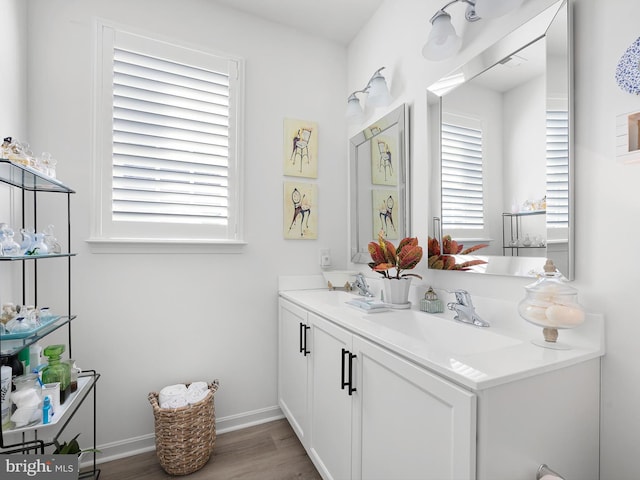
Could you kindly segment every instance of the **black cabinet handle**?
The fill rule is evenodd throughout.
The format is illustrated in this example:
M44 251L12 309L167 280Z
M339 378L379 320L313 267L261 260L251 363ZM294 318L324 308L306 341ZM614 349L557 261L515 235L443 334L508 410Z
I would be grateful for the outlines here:
M353 360L358 357L354 354L343 348L342 350L341 371L341 389L345 389L347 387L348 394L351 395L358 390L353 386ZM346 358L348 358L348 380L346 380L346 365L347 361Z
M341 389L344 389L348 384L345 380L346 375L345 374L345 365L346 367L345 357L349 352L345 349L343 347L342 351L341 370Z
M299 352L304 354L305 356L311 353L307 348L307 337L306 332L311 328L301 322L299 324Z
M348 390L348 394L351 395L358 390L353 385L353 360L357 358L357 356L356 355L349 352L349 375Z
M304 342L303 347L303 352L304 356L306 356L311 353L309 352L311 351L307 350L307 331L310 330L310 327L306 325L303 325L303 338Z

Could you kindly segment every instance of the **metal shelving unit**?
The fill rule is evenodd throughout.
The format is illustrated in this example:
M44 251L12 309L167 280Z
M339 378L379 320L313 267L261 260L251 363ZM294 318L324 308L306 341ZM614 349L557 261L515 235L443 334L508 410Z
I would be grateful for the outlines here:
M502 222L503 236L503 255L518 256L519 254L519 250L530 249L535 249L546 248L546 245L530 245L526 246L519 243L522 234L521 225L524 218L541 215L546 215L546 210L534 210L530 211L513 213L502 213L503 223Z
M38 264L43 261L52 262L65 260L68 276L67 301L67 314L63 315L24 337L15 339L8 336L3 340L0 336L0 357L8 357L33 344L63 327L67 327L67 350L69 358L73 358L72 353L72 322L76 317L72 314L71 291L71 260L76 254L71 251L71 195L76 192L57 180L29 167L18 164L6 159L0 159L0 182L19 189L21 193L21 216L22 228L26 227L28 195L32 195L33 209L30 213L33 219L33 226L37 229L38 209L38 193L52 193L66 195L67 219L67 251L60 254L0 257L0 264L15 263L21 264L22 290L22 304L27 304L27 267L31 268L32 274L29 278L29 286L33 288L31 296L34 305L38 306ZM69 397L51 423L46 425L41 424L9 430L0 430L0 454L35 453L45 454L45 448L54 445L80 407L91 394L93 402L93 449L96 449L96 384L101 375L93 370L85 370L79 377L78 390ZM80 478L99 478L100 470L96 468L96 458L93 452L92 468L80 473Z

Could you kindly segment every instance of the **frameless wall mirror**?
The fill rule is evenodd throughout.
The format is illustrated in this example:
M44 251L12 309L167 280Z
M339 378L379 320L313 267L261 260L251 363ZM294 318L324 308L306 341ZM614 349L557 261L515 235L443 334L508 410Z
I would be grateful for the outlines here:
M404 103L351 138L349 155L350 169L350 232L351 260L355 263L367 263L371 260L368 251L368 243L377 240L380 231L388 240L401 239L408 235L410 214L409 210L407 177L409 161L407 152L408 144L408 110Z
M565 277L573 280L573 207L573 164L571 78L570 11L567 1L560 1L546 9L463 66L428 88L428 119L431 179L429 211L432 252L440 250L440 256L431 256L429 268L457 270L504 275L531 276L541 272L548 257Z

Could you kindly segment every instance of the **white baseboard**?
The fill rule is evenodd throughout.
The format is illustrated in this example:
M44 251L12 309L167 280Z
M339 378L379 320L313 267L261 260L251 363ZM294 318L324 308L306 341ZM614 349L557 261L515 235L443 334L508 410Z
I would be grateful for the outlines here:
M96 446L100 452L97 456L96 463L103 463L155 450L155 433L149 434ZM216 418L216 435L253 426L283 418L284 416L278 405L239 414ZM89 465L89 462L85 462L82 466ZM91 459L87 457L87 461Z

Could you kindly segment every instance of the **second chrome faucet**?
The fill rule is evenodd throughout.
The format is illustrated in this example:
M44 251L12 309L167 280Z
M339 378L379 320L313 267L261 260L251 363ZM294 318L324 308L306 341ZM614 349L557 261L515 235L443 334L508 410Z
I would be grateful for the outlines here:
M449 302L446 306L457 314L453 318L464 323L469 323L481 327L487 327L491 325L481 318L477 313L471 299L470 293L462 289L453 291L457 302Z

